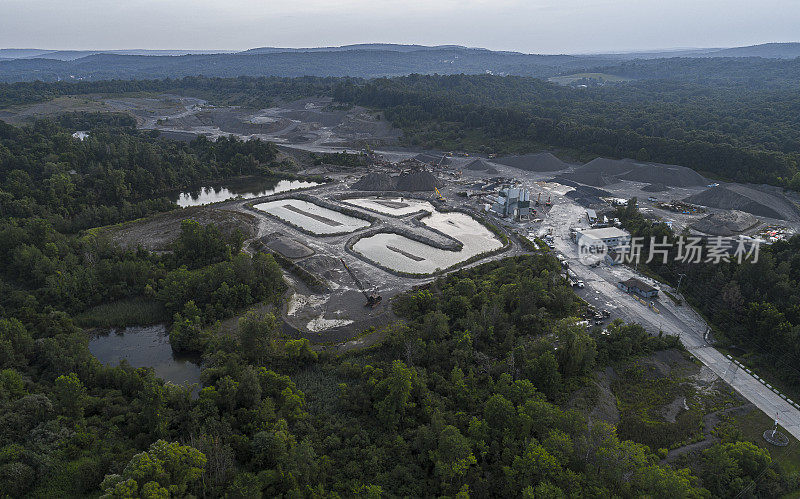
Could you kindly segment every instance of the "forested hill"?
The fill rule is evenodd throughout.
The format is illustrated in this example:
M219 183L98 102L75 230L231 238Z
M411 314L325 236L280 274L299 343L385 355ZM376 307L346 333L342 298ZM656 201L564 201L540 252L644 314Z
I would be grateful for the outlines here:
M175 93L208 99L212 104L265 108L277 101L324 95L347 104L356 104L383 111L385 116L404 132L403 141L411 147L491 153L526 152L554 148L568 151L584 159L600 156L645 160L686 166L712 177L733 181L772 184L800 190L800 95L793 84L776 81L764 86L743 77L723 84L658 80L642 80L620 85L598 85L585 88L563 87L538 78L485 75L412 75L404 77L372 79L302 77L298 78L220 78L188 77L178 80L128 80L39 83L35 82L0 84L0 108L37 102L66 95L121 94L136 92ZM659 68L658 60L626 63L617 67L633 71L647 63ZM800 71L800 59L793 61L764 61ZM686 68L693 68L694 58Z
M612 60L589 57L533 55L451 47L434 49L409 51L360 49L343 51L189 55L181 56L145 56L102 54L93 55L70 61L43 59L22 59L0 62L0 81L41 81L173 78L201 75L219 77L254 76L341 76L364 77L396 76L414 73L467 74L491 72L545 77L563 72L580 71L599 64L609 64Z
M740 48L634 54L557 55L528 54L448 45L432 47L414 45L362 44L353 46L294 49L266 47L235 53L182 53L175 51L42 51L36 52L0 51L0 81L35 81L179 78L186 76L231 77L246 76L344 76L368 78L414 74L494 74L545 77L600 71L643 79L662 78L679 81L709 80L724 85L729 81L774 82L793 84L798 81L798 62L793 60L800 51L799 44L769 44Z

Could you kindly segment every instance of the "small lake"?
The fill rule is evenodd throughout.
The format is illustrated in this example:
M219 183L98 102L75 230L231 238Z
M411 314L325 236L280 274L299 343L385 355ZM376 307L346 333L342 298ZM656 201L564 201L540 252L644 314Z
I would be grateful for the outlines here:
M422 200L404 197L370 197L368 198L353 198L344 200L345 203L392 216L403 216L422 211L432 212L436 210L430 202Z
M237 179L223 182L213 186L206 186L195 189L177 192L173 192L170 197L181 207L204 205L241 197L247 199L270 195L320 185L320 183L297 180L282 180L258 178L248 178L246 179Z
M199 384L201 369L195 358L174 355L170 345L167 331L165 325L139 326L112 330L108 334L98 335L89 340L89 350L99 361L108 366L117 366L123 358L134 368L149 367L153 368L157 376L173 384L187 386L195 383Z

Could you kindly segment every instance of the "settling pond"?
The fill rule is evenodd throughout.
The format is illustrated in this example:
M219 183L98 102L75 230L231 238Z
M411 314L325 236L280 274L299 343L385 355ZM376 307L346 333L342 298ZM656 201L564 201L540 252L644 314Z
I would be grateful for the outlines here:
M253 207L277 217L287 223L319 235L343 234L352 232L372 225L369 221L344 214L338 211L332 210L304 200L290 198L257 204Z
M108 334L94 336L89 342L89 350L99 361L108 366L117 366L123 358L134 368L149 367L153 368L157 376L173 384L186 386L200 382L200 376L201 368L194 358L175 356L169 343L168 334L164 325L142 327L129 327L118 330L113 330Z
M430 202L411 198L399 197L370 197L368 198L353 198L344 200L345 203L355 206L371 210L376 212L393 216L403 216L408 215L422 211L426 211L430 213L436 210Z
M394 233L380 233L358 240L352 249L370 260L393 270L415 274L427 274L456 265L476 255L502 248L502 242L484 226L467 214L455 212L442 213L434 211L431 215L422 219L422 223L447 235L461 242L464 247L459 251L450 251L437 248Z
M241 197L245 199L249 199L320 185L320 183L296 180L282 180L258 178L249 178L228 181L212 186L206 186L195 189L173 193L171 197L181 207L204 205Z

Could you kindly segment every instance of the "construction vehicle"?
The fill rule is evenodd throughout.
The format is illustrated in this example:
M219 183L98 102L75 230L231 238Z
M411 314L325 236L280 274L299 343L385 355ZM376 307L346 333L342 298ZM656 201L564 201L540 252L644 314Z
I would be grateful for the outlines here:
M382 297L377 292L377 287L371 291L367 291L360 279L355 274L350 267L346 264L344 260L340 258L340 260L361 292L365 296L366 300L365 306L367 307L374 308L382 302Z
M540 206L541 192L537 194L539 195L538 196L537 199L535 203L535 206Z
M445 199L436 186L435 188L436 196L436 200L441 203L445 203L446 201Z
M551 198L549 195L548 198L546 202L545 201L545 206L549 207L552 206Z

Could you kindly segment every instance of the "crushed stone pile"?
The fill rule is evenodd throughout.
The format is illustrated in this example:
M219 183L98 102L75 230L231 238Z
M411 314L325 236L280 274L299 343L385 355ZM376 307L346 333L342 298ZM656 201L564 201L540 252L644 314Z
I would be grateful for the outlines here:
M394 190L396 180L387 174L379 173L369 173L353 184L352 189L356 190L371 191L389 191Z
M395 179L395 189L401 191L433 191L435 187L440 187L441 185L436 177L429 172L421 171L401 175Z
M574 188L574 190L568 192L564 195L573 200L580 205L585 207L589 207L593 205L598 205L605 202L600 198L607 197L613 197L613 194L605 190L580 184L567 179L557 180L553 180Z
M640 189L645 192L663 192L669 190L669 187L662 183L655 183L649 184Z
M655 184L660 183L668 186L679 187L685 187L707 185L706 179L690 168L674 165L667 165L655 163L637 163L630 171L620 177L625 180L640 182L646 182Z
M703 233L715 236L722 236L727 237L739 234L759 223L759 221L754 215L737 210L732 210L727 212L710 214L691 224L692 228Z
M607 176L597 171L591 171L580 169L573 172L560 175L554 178L553 181L569 185L570 182L598 187L603 187L618 181L613 177Z
M626 159L620 160L598 157L583 165L582 169L588 169L599 173L606 176L616 176L625 174L631 170L635 164L634 160Z
M681 166L656 163L639 162L629 159L618 160L606 158L596 158L571 173L565 174L567 178L583 184L598 186L604 186L623 180L648 183L655 186L674 187L685 187L706 185L707 180L696 172L688 168Z
M475 171L486 171L492 168L487 162L481 159L475 159L466 165L464 169Z
M789 221L800 221L800 208L785 196L779 189L766 186L761 186L730 184L726 184L711 188L694 195L687 197L684 201L694 204L715 208L730 210L738 210L758 216Z
M569 168L569 164L564 162L549 152L532 154L507 156L494 160L497 163L528 171L546 172L563 170Z

